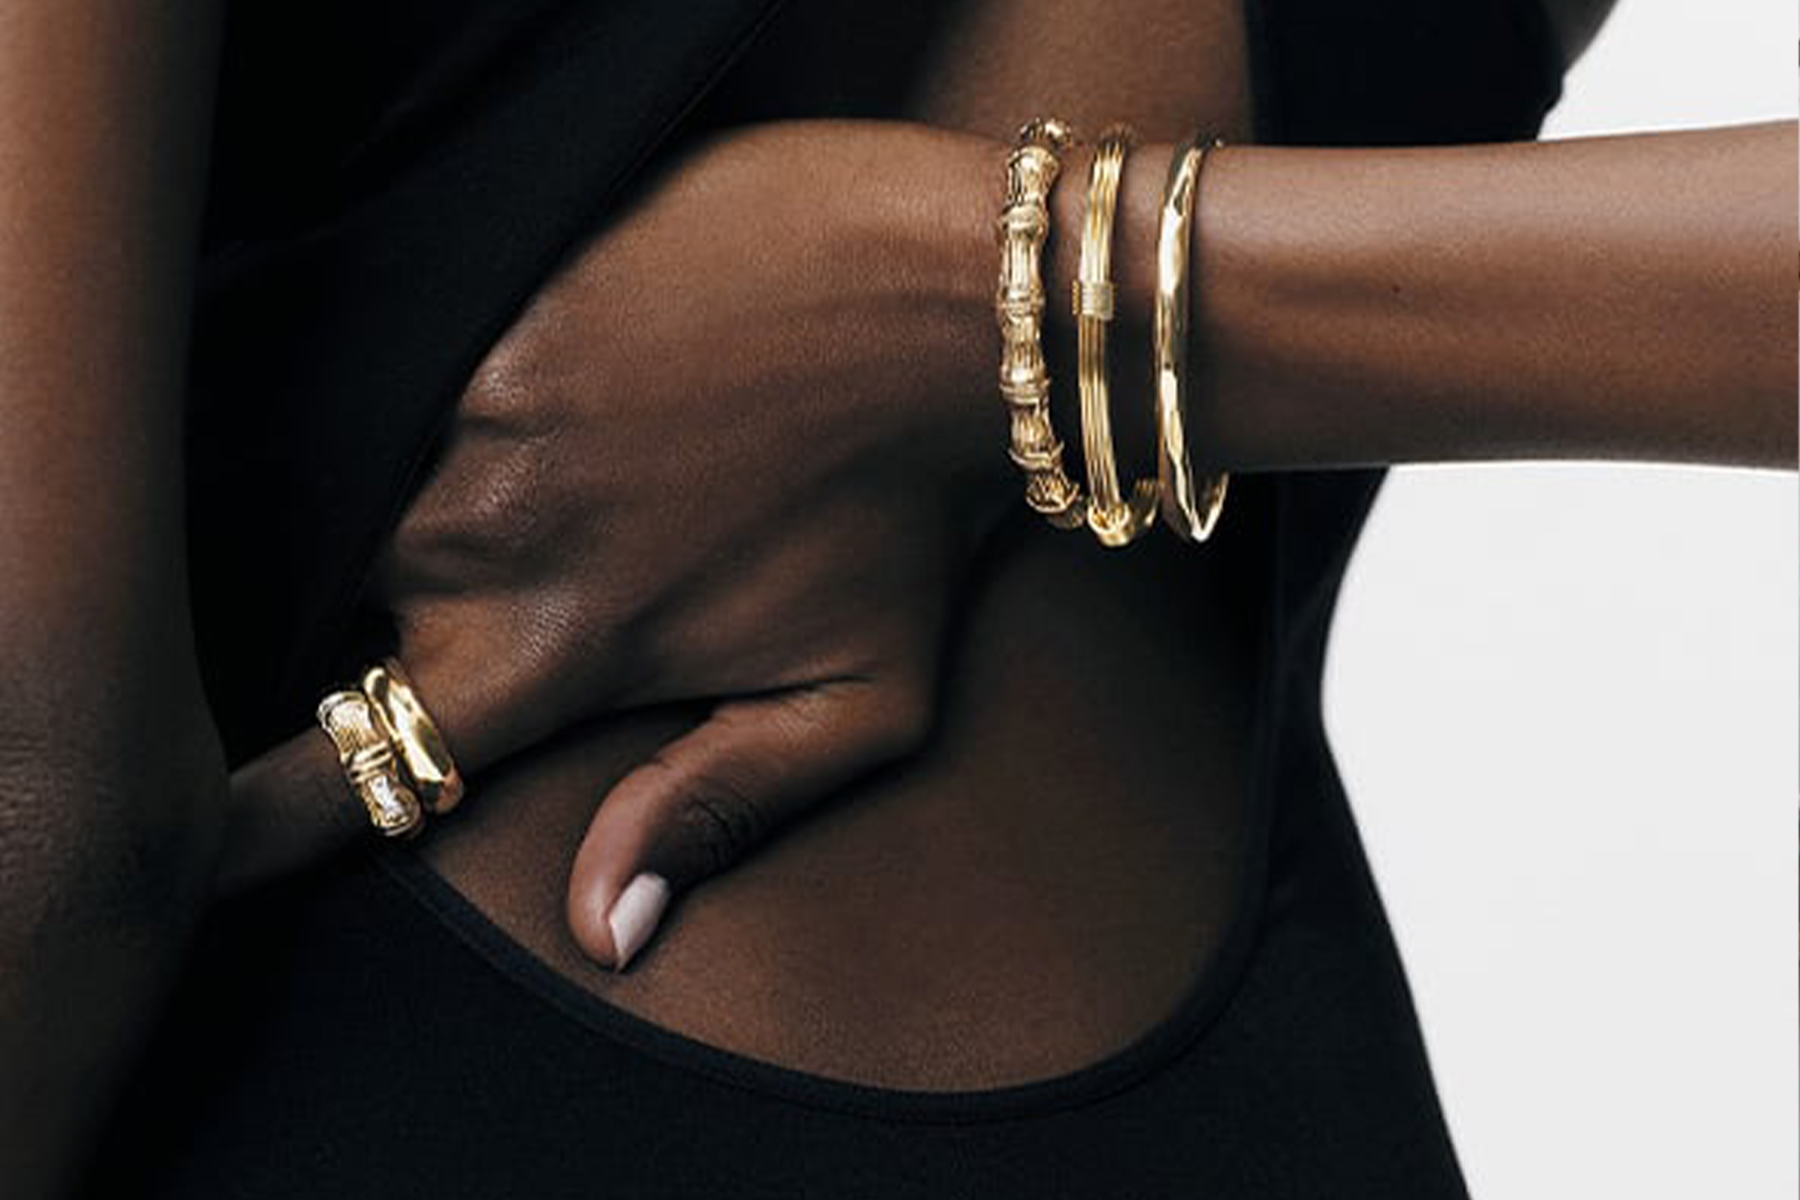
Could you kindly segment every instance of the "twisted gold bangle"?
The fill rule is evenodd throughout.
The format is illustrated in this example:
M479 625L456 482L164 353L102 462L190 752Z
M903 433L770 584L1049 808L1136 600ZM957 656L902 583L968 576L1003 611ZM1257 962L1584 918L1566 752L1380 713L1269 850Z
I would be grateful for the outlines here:
M1089 498L1086 523L1104 545L1118 548L1136 539L1156 520L1157 486L1151 479L1135 483L1129 503L1121 498L1110 423L1110 399L1106 367L1106 329L1115 312L1115 289L1110 277L1111 246L1119 183L1132 134L1123 127L1115 127L1102 136L1093 159L1074 301L1078 338L1078 371Z
M1048 401L1050 381L1042 350L1042 318L1045 297L1040 270L1041 253L1049 231L1048 195L1060 171L1060 156L1074 142L1068 126L1052 118L1030 122L1020 130L1006 166L1006 201L995 228L1001 259L995 309L1003 341L999 386L1011 417L1010 458L1026 472L1026 504L1060 528L1078 528L1085 517L1081 491L1062 466L1063 445L1054 432Z
M1153 333L1156 376L1160 509L1163 522L1180 537L1196 543L1205 541L1214 530L1226 497L1229 475L1224 472L1195 481L1185 424L1185 392L1188 373L1188 332L1190 301L1189 242L1200 177L1208 152L1224 144L1217 138L1196 136L1179 151L1172 162L1160 214Z

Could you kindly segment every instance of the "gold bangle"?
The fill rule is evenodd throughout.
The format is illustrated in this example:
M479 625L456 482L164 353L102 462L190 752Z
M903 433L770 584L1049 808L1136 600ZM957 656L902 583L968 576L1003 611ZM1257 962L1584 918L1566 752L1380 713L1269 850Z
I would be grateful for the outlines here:
M1160 509L1163 522L1181 538L1198 543L1210 537L1223 508L1230 476L1224 472L1197 480L1192 465L1185 421L1185 392L1188 373L1188 330L1190 305L1189 244L1200 177L1208 153L1223 144L1219 138L1196 136L1179 151L1172 162L1160 214L1153 333L1158 424Z
M1054 432L1048 401L1050 382L1042 351L1042 320L1045 298L1040 269L1041 252L1049 231L1048 195L1060 171L1060 156L1074 141L1068 126L1054 118L1029 122L1019 132L1006 166L1006 200L995 229L1002 256L996 295L996 314L1002 337L1000 389L1010 411L1010 457L1026 474L1026 504L1060 528L1078 528L1085 518L1081 490L1062 466L1063 445Z
M465 794L463 780L437 726L428 713L399 663L390 658L364 672L362 689L413 790L423 807L435 816L449 813Z
M1087 524L1104 546L1121 547L1138 538L1155 520L1158 488L1153 480L1140 480L1134 485L1129 504L1121 497L1110 423L1110 399L1106 367L1106 330L1115 313L1115 289L1110 277L1111 246L1120 178L1132 135L1128 129L1116 126L1101 137L1093 160L1080 255L1080 273L1073 292L1078 338L1078 370L1088 487Z
M390 837L404 837L416 832L424 823L424 811L418 799L402 779L392 745L379 727L368 698L361 692L345 690L328 694L317 707L317 721L332 741L351 788L363 804L376 831Z

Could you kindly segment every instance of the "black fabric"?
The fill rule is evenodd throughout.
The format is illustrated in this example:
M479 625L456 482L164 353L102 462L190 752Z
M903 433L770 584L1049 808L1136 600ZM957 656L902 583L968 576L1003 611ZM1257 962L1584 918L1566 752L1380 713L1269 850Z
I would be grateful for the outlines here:
M166 1021L96 1160L95 1197L201 1197L790 1196L921 1197L1459 1197L1465 1193L1431 1085L1404 981L1321 730L1318 683L1332 601L1380 475L1348 471L1246 481L1268 582L1258 752L1263 838L1247 918L1182 1009L1129 1050L1066 1078L998 1092L930 1096L852 1087L752 1063L664 1032L602 1004L539 965L405 854L368 854L239 904L210 921ZM773 0L481 3L476 0L234 5L229 31L197 338L192 442L196 586L208 679L237 758L295 727L354 646L359 592L376 549L428 460L433 436L469 370L544 275L679 121L773 7ZM1265 140L1314 143L1420 143L1528 136L1556 96L1557 75L1543 19L1529 0L1267 0L1250 11Z
M303 725L310 700L367 654L354 623L370 561L421 475L435 432L473 369L571 243L588 227L773 9L775 0L708 0L702 13L641 0L489 4L333 0L303 5L234 4L230 14L192 368L190 504L197 621L208 688L234 762Z
M931 1097L847 1087L746 1062L655 1030L564 984L489 927L433 876L397 857L384 868L366 861L296 884L287 896L220 926L214 946L232 948L232 964L187 997L148 1070L156 1101L132 1104L130 1128L109 1151L94 1196L219 1197L673 1197L770 1196L966 1198L1027 1197L1460 1197L1463 1193L1377 903L1317 738L1284 739L1282 771L1298 800L1245 972L1196 1000L1127 1057L1026 1090Z
M1560 93L1559 56L1538 0L1480 0L1474 3L1432 4L1409 0L1366 0L1334 4L1310 0L1263 0L1257 27L1264 47L1257 96L1261 115L1280 140L1316 145L1424 145L1529 138Z

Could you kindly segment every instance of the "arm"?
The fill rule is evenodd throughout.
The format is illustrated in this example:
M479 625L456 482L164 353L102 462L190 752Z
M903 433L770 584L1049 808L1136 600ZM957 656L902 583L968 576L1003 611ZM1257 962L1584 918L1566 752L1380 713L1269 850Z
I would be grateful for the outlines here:
M1789 124L1554 143L1410 150L1227 149L1206 167L1196 228L1194 361L1207 367L1195 396L1202 457L1234 469L1517 458L1635 458L1794 466L1796 128ZM1169 151L1153 147L1137 154L1127 182L1122 285L1133 305L1121 345L1148 344L1155 206ZM1057 229L1078 229L1082 188L1061 184L1057 196ZM1073 278L1074 238L1062 239L1058 273Z
M189 628L181 522L181 375L211 71L213 12L202 0L150 4L84 0L32 0L0 10L0 562L0 668L9 684L0 703L0 1193L18 1197L49 1196L68 1183L84 1136L105 1105L139 1027L178 952L207 869L222 775L200 691Z
M906 126L823 122L743 130L679 164L567 267L493 352L462 400L460 431L395 536L387 576L406 661L468 767L478 769L592 713L677 699L723 698L711 721L671 745L603 802L576 870L570 915L584 947L616 963L605 914L635 871L653 869L684 886L730 864L765 832L919 739L929 719L947 584L965 574L975 535L1020 501L995 380L993 217L1002 149L993 142ZM1684 456L1771 463L1792 455L1791 136L1777 129L1536 147L1391 152L1239 149L1222 154L1202 188L1197 326L1202 455L1233 469L1532 454ZM237 777L232 867L240 883L344 836L350 803L322 737L308 733ZM1155 212L1170 150L1150 147L1133 156L1116 261L1125 299L1115 361L1119 421L1139 423L1121 455L1149 454L1146 368ZM1076 160L1055 193L1058 261L1049 295L1068 296L1082 196ZM1706 203L1646 183L1666 171L1670 145L1690 167L1709 166ZM621 289L620 280L679 277L726 260L743 263L699 290ZM1066 382L1052 399L1072 450L1079 438ZM1646 367L1645 343L1673 343ZM739 261L722 247L759 247Z

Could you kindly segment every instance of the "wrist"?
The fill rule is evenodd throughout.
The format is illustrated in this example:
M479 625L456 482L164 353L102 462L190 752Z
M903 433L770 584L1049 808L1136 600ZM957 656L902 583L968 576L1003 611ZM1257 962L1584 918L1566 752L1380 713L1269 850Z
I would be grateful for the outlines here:
M955 318L942 330L954 336L937 350L955 381L932 397L944 451L956 457L960 474L1004 510L1020 503L1024 478L1007 455L1009 432L1006 406L998 391L999 339L995 330L994 299L999 260L993 225L1002 205L1006 144L992 139L932 132L942 142L928 179L916 181L921 202L901 214L910 232L900 241L921 248L916 260L929 266L924 292ZM1120 188L1111 259L1120 305L1109 335L1108 365L1114 399L1113 424L1121 475L1130 479L1156 473L1156 432L1152 343L1159 210L1173 147L1160 144L1137 147L1127 158ZM1050 405L1069 471L1079 480L1083 471L1072 296L1077 274L1092 146L1083 144L1068 151L1050 198L1050 230L1041 265L1045 288L1044 349L1052 384Z
M905 336L886 346L879 369L906 375L908 386L894 390L906 407L900 419L931 448L935 463L961 495L972 495L983 514L1002 514L1020 502L1024 478L1008 456L1009 419L997 387L1000 349L993 304L1000 256L993 229L1004 198L1005 142L923 127L887 125L869 141L854 174L873 186L848 188L835 198L859 272L854 287L898 292L895 302L906 305ZM1121 183L1112 259L1120 306L1109 336L1108 365L1114 399L1113 420L1121 477L1155 475L1156 445L1151 338L1159 209L1173 147L1159 144L1138 147L1128 156ZM1083 470L1072 295L1078 262L1092 148L1084 144L1069 151L1050 197L1051 225L1042 264L1045 288L1044 347L1052 382L1051 409L1070 471L1079 479Z
M912 335L896 346L884 369L906 376L910 384L901 391L914 427L961 502L974 505L982 532L1019 500L1020 476L1008 456L1009 417L998 389L999 345L994 305L999 253L994 230L1003 197L1004 142L913 125L893 134L895 149L881 171L886 184L883 225L870 239L882 249L876 272L903 287Z

